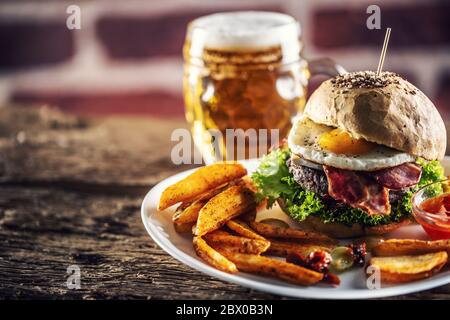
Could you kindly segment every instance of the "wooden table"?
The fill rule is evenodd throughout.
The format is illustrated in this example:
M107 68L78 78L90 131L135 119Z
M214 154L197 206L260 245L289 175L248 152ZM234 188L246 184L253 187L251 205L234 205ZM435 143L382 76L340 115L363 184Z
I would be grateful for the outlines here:
M170 159L170 135L173 129L186 126L183 120L168 120L116 118L85 120L46 109L16 108L0 108L0 299L113 299L120 298L155 299L280 299L281 297L252 290L209 277L180 263L160 249L146 233L140 219L140 206L145 192L160 180L186 168L173 165ZM395 298L400 299L450 298L450 284L430 291ZM67 289L68 269L72 265L80 266L80 289Z

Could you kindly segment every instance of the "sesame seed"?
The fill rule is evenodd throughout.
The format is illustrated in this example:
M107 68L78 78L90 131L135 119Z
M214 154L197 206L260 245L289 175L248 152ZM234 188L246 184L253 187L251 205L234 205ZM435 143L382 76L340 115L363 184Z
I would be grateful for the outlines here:
M356 88L381 88L386 86L390 84L394 84L398 85L399 81L398 79L399 75L391 72L382 72L378 77L374 71L361 71L357 72L353 72L338 76L332 79L331 82L334 85L339 88L345 88L349 89Z

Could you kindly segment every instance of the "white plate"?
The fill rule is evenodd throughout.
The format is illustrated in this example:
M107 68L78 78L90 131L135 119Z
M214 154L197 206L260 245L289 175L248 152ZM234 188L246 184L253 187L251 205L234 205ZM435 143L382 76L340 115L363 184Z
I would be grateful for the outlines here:
M170 177L162 181L149 191L142 204L141 211L142 219L146 229L155 242L165 251L181 262L204 273L219 279L254 289L280 295L305 298L342 299L358 299L375 298L406 294L429 289L450 283L450 270L447 270L427 279L406 284L391 286L383 286L379 289L368 289L366 285L366 278L363 268L355 268L340 275L341 283L337 288L321 284L309 287L294 285L278 280L266 277L240 272L234 275L220 271L206 264L195 254L192 244L192 238L189 234L185 235L180 234L175 231L171 220L173 207L163 212L157 212L156 208L161 194L165 188L190 174L194 170L188 170ZM399 229L386 237L409 238L428 238L419 225L413 225ZM296 224L278 208L259 213L257 219L270 215L275 215L292 224ZM258 164L254 161L247 161L242 163L251 173ZM450 171L450 158L446 157L443 162L447 175Z

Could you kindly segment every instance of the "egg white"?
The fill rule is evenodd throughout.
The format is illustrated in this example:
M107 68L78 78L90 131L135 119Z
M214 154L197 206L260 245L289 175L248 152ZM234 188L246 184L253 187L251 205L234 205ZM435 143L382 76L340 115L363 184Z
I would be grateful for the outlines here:
M301 118L296 120L288 138L288 146L292 152L308 160L322 165L326 165L342 169L358 171L372 171L396 166L405 163L414 161L416 158L408 154L382 145L378 145L372 150L367 153L359 155L343 154L337 154L323 148L318 143L320 135L336 128L315 123L307 118Z

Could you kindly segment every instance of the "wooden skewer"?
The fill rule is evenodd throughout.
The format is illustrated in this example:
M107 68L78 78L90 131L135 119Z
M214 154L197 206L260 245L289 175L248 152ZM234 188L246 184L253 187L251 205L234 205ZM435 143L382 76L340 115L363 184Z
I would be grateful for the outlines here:
M382 71L383 66L387 49L388 44L390 36L391 30L391 28L387 28L383 45L379 62L377 70L377 76L379 76Z

